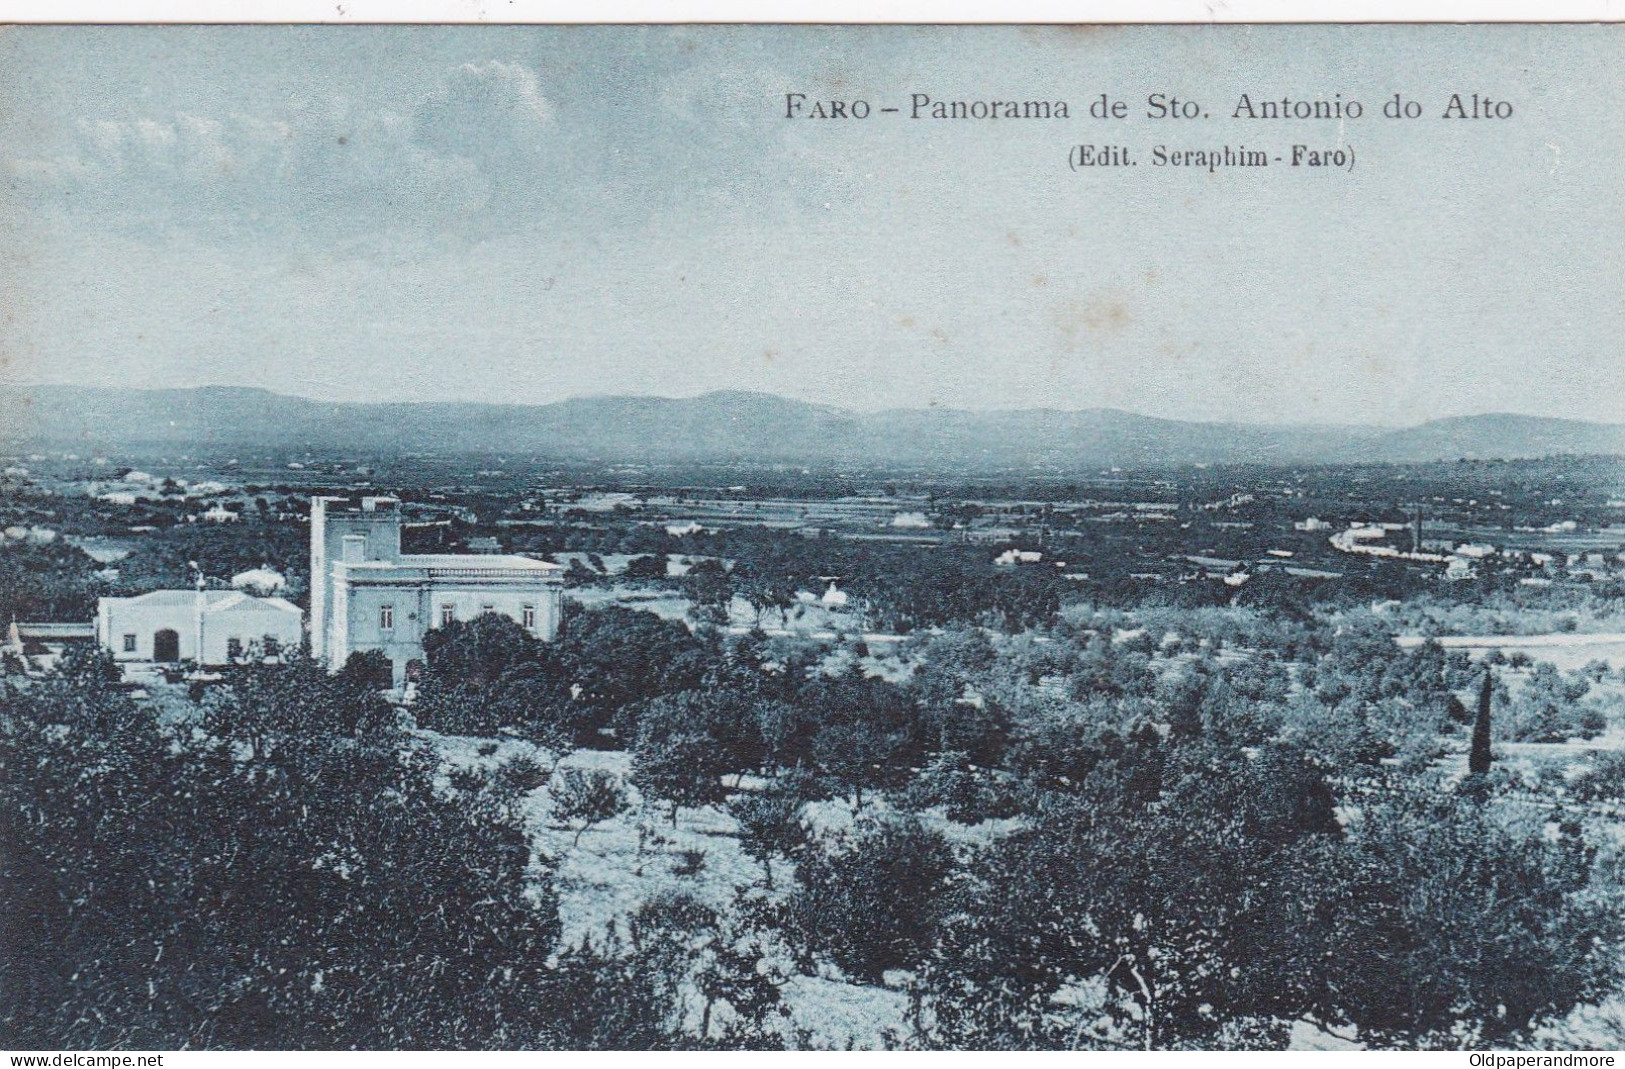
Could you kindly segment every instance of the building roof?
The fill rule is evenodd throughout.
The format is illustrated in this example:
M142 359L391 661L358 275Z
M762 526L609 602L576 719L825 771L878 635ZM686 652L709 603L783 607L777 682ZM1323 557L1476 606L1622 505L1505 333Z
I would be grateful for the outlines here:
M561 565L515 554L402 554L398 562L380 561L346 562L339 560L332 562L350 569L449 568L488 570L507 570L516 569L540 572L562 571Z
M250 608L268 608L285 612L302 613L298 607L280 597L256 597L237 590L207 590L203 592L206 612L212 613ZM194 608L198 591L181 589L153 591L132 597L98 599L99 606L108 603L138 604L147 607Z

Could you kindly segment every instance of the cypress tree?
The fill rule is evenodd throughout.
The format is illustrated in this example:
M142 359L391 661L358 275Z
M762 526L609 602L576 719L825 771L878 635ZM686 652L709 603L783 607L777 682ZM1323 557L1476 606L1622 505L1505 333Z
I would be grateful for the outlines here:
M1493 684L1491 670L1486 668L1484 675L1473 732L1469 757L1469 773L1477 775L1487 774L1491 765L1491 705Z

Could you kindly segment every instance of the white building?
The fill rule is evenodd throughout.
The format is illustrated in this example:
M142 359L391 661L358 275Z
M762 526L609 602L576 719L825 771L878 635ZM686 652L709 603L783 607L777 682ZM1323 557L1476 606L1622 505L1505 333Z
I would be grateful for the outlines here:
M311 642L313 653L335 671L354 653L376 651L389 658L394 685L402 685L411 666L423 658L422 637L433 628L488 613L505 614L543 642L555 639L562 615L563 567L519 555L402 554L400 502L388 497L364 497L358 506L342 498L312 498L311 525Z
M255 647L264 656L274 656L286 649L299 649L303 640L303 615L298 607L280 597L259 598L234 590L160 590L133 597L99 598L96 623L96 640L120 661L174 662L188 660L204 665L223 665L243 658Z
M268 566L263 565L259 568L251 569L235 574L231 580L232 587L261 595L272 595L286 588L286 579L282 574Z

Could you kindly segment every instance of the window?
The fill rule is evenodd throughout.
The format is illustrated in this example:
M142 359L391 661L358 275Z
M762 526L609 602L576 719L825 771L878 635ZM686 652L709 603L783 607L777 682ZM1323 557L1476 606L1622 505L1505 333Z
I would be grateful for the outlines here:
M494 604L483 604L481 607L481 613L484 614L495 613L495 608Z
M122 643L124 652L129 653L133 653L137 651L137 634L129 633L123 635Z
M524 605L522 609L522 626L528 630L534 630L536 623L536 610L534 605Z
M455 621L455 609L453 605L449 604L443 604L440 609L440 622L441 626L447 626Z
M227 641L227 655L229 659L235 660L241 658L243 651L243 645L240 637L229 637Z
M379 626L381 630L392 630L394 626L394 610L393 605L381 605L379 612Z
M275 657L279 655L280 651L280 643L278 639L275 635L268 634L263 637L263 651L266 657Z

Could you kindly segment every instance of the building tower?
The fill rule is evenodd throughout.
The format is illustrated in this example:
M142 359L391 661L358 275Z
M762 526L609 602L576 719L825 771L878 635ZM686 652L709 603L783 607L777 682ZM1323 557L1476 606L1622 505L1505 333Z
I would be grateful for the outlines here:
M311 504L310 645L312 655L336 668L342 666L342 657L336 664L331 661L333 651L333 579L330 552L337 549L341 560L399 562L401 555L401 516L399 499L391 497L364 497L359 510L343 497L314 497Z

